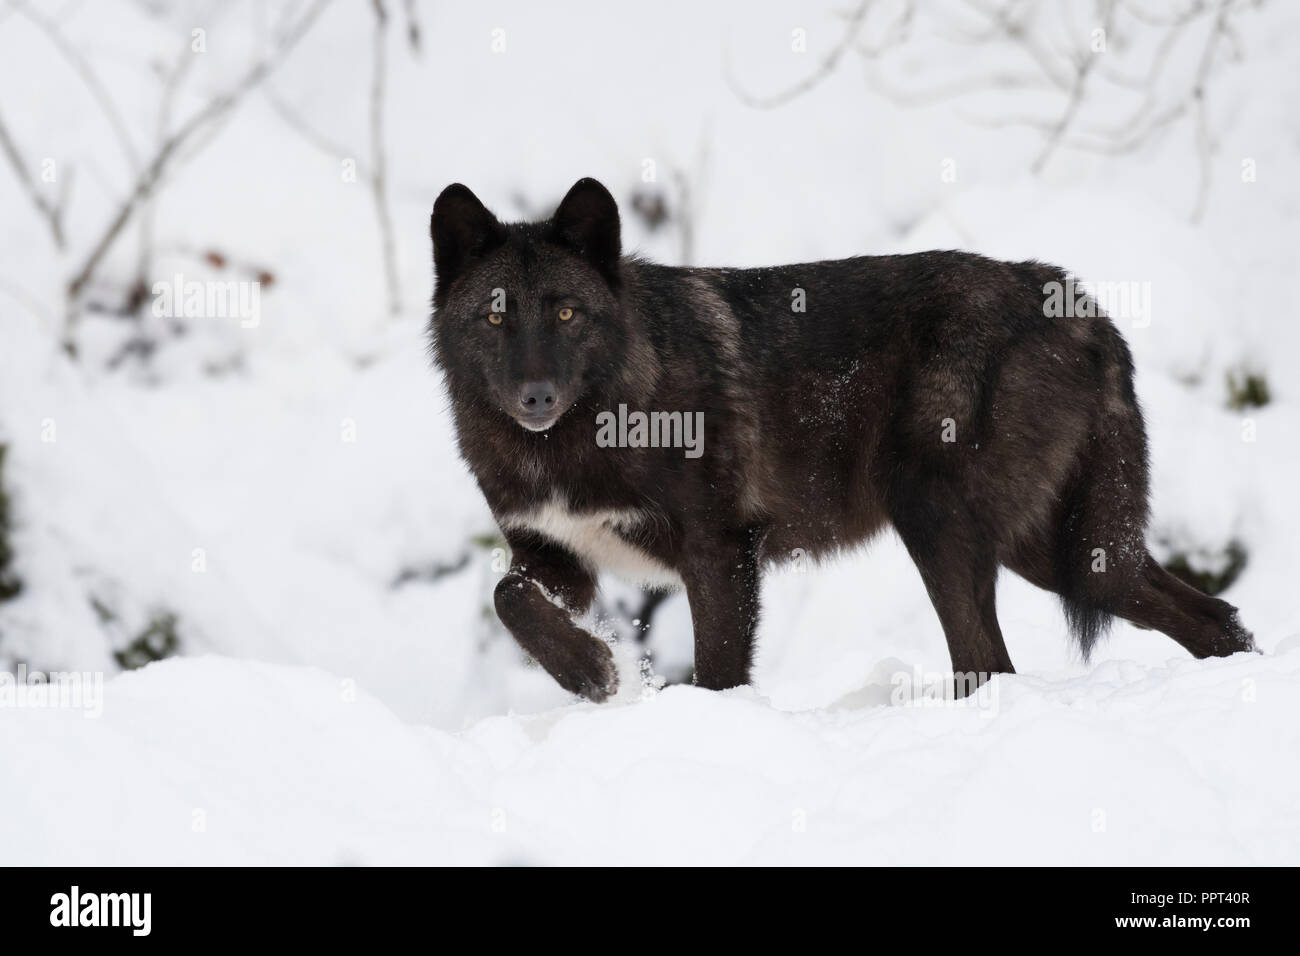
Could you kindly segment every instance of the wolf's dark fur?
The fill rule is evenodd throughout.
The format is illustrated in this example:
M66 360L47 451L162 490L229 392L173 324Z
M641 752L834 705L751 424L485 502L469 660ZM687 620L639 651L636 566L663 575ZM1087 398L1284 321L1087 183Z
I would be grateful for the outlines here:
M1006 263L952 250L751 269L674 268L622 256L617 205L601 184L582 179L546 223L502 224L462 185L449 186L434 205L434 353L449 388L461 450L513 549L512 566L495 591L498 615L523 646L566 688L598 701L611 693L617 678L607 646L571 622L593 599L597 573L606 560L655 583L680 579L688 594L695 632L695 680L707 688L723 688L748 682L762 567L797 552L821 557L859 544L891 524L919 569L944 629L955 672L982 675L1013 670L995 613L995 583L1001 565L1058 594L1085 655L1114 614L1166 633L1198 658L1253 648L1231 605L1198 592L1164 571L1145 549L1148 483L1147 446L1128 347L1108 318L1046 318L1044 285L1067 280L1062 270L1036 262ZM687 459L678 448L598 448L596 416L623 403L633 410L704 412L704 456ZM793 308L801 289L807 311Z

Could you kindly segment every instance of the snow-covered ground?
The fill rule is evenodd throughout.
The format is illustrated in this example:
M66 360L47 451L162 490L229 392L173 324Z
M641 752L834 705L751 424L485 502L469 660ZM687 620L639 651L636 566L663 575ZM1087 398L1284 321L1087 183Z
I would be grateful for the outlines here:
M6 862L85 864L610 864L871 862L875 864L1294 864L1300 829L1295 807L1295 760L1300 744L1294 701L1300 651L1281 656L1147 667L1114 661L1076 679L1000 678L988 695L965 704L889 706L887 684L825 708L783 712L749 689L722 694L674 686L654 695L629 694L607 706L568 705L534 714L484 718L457 734L402 721L376 697L351 691L325 671L207 657L160 663L108 683L99 720L71 711L16 711L0 723L5 810L0 822Z
M99 717L71 709L0 706L0 862L809 862L1300 863L1300 607L1293 582L1299 535L1296 368L1300 368L1300 324L1291 283L1300 272L1300 77L1293 68L1300 12L1280 2L1242 19L1243 64L1223 71L1211 102L1218 145L1205 220L1188 223L1198 174L1193 129L1184 124L1153 145L1117 158L1063 150L1034 178L1035 134L964 121L967 104L903 109L872 93L851 61L777 111L742 105L723 70L756 94L774 92L807 75L840 38L841 19L803 3L667 4L634 25L616 5L471 4L422 8L424 50L417 59L393 39L387 130L404 309L387 316L375 218L366 187L339 175L347 158L367 159L370 7L335 3L271 79L277 97L340 148L334 154L293 131L259 91L178 167L157 200L155 278L228 279L188 250L211 250L274 272L253 329L234 318L189 319L149 359L108 365L135 328L120 318L86 315L75 362L57 347L65 287L130 182L129 161L81 77L20 13L0 16L0 114L32 163L73 171L63 252L55 249L7 165L0 168L0 431L21 595L0 605L0 665L107 673ZM444 184L463 180L505 217L546 210L578 176L596 175L628 206L649 160L672 203L678 169L692 182L697 263L743 265L941 247L1060 262L1086 278L1146 283L1151 314L1118 319L1134 350L1154 457L1154 547L1216 556L1239 540L1248 564L1223 597L1239 606L1265 654L1196 663L1164 636L1119 625L1089 664L1076 659L1054 599L1007 574L998 593L1002 626L1019 673L960 706L898 701L899 676L944 670L947 647L915 570L892 535L832 566L780 569L768 577L755 688L717 695L645 677L634 646L619 648L624 689L605 707L576 703L521 655L485 611L500 566L491 519L455 452L444 396L425 349L429 206ZM269 15L260 4L147 16L143 5L80 4L59 22L113 94L142 154L153 141L159 92L151 63L170 64L200 26L207 44L173 107L182 118L225 87L253 57ZM180 656L120 676L114 653L166 615L174 615ZM654 619L654 668L671 675L689 661L689 618L678 595ZM1228 409L1225 375L1244 369L1266 376L1273 399L1262 408ZM671 227L654 232L627 211L626 243L668 262L681 256ZM105 261L102 297L130 273L138 245L132 232ZM793 28L807 29L808 53L789 52Z
M317 669L210 658L169 661L117 678L106 686L102 718L89 720L73 710L15 712L0 723L0 783L6 796L0 827L6 862L100 864L414 864L418 863L579 864L767 863L992 864L1283 864L1296 862L1295 758L1300 748L1293 693L1300 674L1300 646L1270 661L1253 658L1149 667L1112 661L1081 677L999 679L982 699L957 705L888 706L889 685L868 685L852 699L808 711L785 712L749 689L719 694L681 685L643 696L633 691L607 706L569 705L534 714L487 717L457 734L403 721L369 693L352 694L336 677Z

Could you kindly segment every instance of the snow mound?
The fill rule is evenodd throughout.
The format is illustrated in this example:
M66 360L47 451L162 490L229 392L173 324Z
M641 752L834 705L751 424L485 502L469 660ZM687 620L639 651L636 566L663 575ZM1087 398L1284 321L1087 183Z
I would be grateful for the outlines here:
M1149 667L1115 661L1068 680L999 677L980 698L962 702L876 703L893 697L889 685L867 687L828 709L781 712L748 688L719 694L679 685L600 707L575 703L534 716L491 716L455 733L405 723L377 699L318 669L207 657L166 661L108 681L98 718L74 709L8 709L0 723L0 789L9 796L0 831L5 864L666 864L686 859L699 863L1054 864L1300 864L1300 825L1293 766L1300 749L1299 645L1279 653Z

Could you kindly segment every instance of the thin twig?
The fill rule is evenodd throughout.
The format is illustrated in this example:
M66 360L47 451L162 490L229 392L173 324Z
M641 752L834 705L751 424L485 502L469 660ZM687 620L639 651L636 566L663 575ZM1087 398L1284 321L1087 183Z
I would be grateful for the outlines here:
M1070 84L1070 75L1059 70L1057 59L1039 43L1022 22L1011 14L1014 3L1008 4L1007 9L991 9L976 0L967 0L969 5L992 20L1004 36L1022 48L1038 66L1044 76L1061 89L1067 89Z
M1228 35L1227 18L1231 0L1221 0L1211 29L1196 70L1194 84L1190 95L1194 108L1196 124L1195 138L1199 163L1199 173L1196 199L1191 218L1193 223L1199 223L1206 210L1211 177L1212 158L1217 146L1209 127L1207 96L1207 84L1219 42Z
M81 79L113 130L132 173L137 174L140 168L140 159L124 119L100 78L88 61L69 41L57 23L23 4L16 8L20 14L44 33L58 52L69 64Z
M1099 54L1091 50L1082 54L1076 62L1076 70L1066 105L1061 115L1049 130L1046 141L1030 167L1035 174L1041 173L1050 158L1073 123L1082 104L1089 79L1099 60ZM1102 3L1104 11L1102 29L1105 35L1109 34L1112 26L1114 13L1114 1Z
M354 162L358 176L368 181L373 177L369 165L352 155L356 151L330 138L315 127L297 110L283 99L269 82L262 87L262 92L272 109L291 130L297 133L307 143L326 155L336 160L347 158Z
M28 165L1 114L0 115L0 148L13 169L18 180L38 213L46 223L56 248L64 249L65 241L62 223L62 209L59 203L50 201L41 191Z
M407 27L407 39L413 56L418 57L422 51L422 30L416 10L415 0L404 0L404 10Z
M147 279L152 271L154 254L157 188L142 199L139 217L139 239L135 279L129 292L126 310L132 312L143 303L143 293L149 286ZM166 141L171 124L173 108L178 91L196 59L191 51L188 40L177 59L164 75L155 128L155 140L159 147Z
M1014 89L1053 89L1051 82L1036 74L1005 72L995 72L980 76L968 76L922 90L906 91L891 85L874 69L869 75L872 88L891 102L904 107L919 107L937 104L984 92Z
M142 170L128 196L124 199L68 285L69 300L74 302L94 276L103 259L144 201L152 195L177 153L195 137L236 107L244 95L280 65L328 4L330 0L316 0L296 24L284 34L271 52L259 61L230 89L213 99L203 108L194 114L163 142L154 156Z
M387 159L385 149L384 117L386 77L388 67L387 50L387 32L388 16L383 0L371 0L375 15L370 102L371 155L373 170L370 179L373 200L381 237L381 249L388 293L390 315L397 316L401 310L400 280L397 266L393 225L388 203L387 172Z
M871 5L871 0L862 0L849 16L847 24L838 42L820 62L814 71L802 80L783 91L767 97L755 96L740 88L732 75L729 62L727 66L727 80L740 99L748 105L756 108L771 109L785 104L805 94L818 85L834 72L844 55L854 48L856 40Z

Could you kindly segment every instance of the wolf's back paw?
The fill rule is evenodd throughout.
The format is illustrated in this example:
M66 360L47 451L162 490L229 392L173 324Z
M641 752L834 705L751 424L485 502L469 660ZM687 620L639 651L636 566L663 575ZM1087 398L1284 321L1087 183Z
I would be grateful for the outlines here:
M1234 609L1227 617L1221 633L1215 638L1213 650L1214 656L1228 656L1234 653L1243 652L1261 653L1258 648L1252 633L1241 624L1237 613Z

